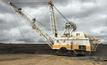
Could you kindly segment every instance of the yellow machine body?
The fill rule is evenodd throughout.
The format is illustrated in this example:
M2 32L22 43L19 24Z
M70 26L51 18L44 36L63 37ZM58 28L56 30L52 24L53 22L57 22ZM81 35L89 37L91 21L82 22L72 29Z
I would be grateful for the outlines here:
M52 47L53 49L57 49L66 48L68 50L81 50L90 52L95 51L96 48L99 43L100 42L96 39L92 37L87 37L89 36L82 32L73 32L70 36L70 37L63 36L59 37L54 40L54 43Z

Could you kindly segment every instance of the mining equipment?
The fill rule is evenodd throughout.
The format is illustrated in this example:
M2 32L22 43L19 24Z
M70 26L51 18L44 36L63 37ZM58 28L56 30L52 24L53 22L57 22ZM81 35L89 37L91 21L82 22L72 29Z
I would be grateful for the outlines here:
M50 35L45 32L41 29L41 25L39 25L39 22L35 19L37 18L32 18L27 15L23 10L23 9L17 6L16 7L16 2L14 2L10 1L9 4L16 13L17 14L21 16L22 17L28 21L26 22L29 22L32 27L33 31L39 34L41 38L43 38L51 48L51 49L56 51L56 54L62 53L60 54L65 54L69 52L70 52L71 56L72 54L76 55L80 54L85 55L90 55L95 51L96 51L97 46L100 44L100 40L94 36L92 36L86 33L82 32L75 32L75 31L77 28L76 24L71 21L70 21L65 17L63 15L55 6L56 5L54 5L52 0L50 0L46 3L49 5L50 17L51 29L53 33L53 35ZM62 35L58 33L57 27L58 23L56 26L55 10L66 20L64 32Z

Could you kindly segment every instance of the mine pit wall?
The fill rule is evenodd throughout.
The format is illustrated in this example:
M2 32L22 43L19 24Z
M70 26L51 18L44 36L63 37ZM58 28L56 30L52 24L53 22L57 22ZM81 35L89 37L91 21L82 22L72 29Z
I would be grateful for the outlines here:
M1 42L0 47L0 54L9 54L14 53L12 54L19 53L24 53L33 54L31 53L40 54L51 54L55 52L46 44L2 44ZM97 48L96 52L93 54L94 56L103 57L107 57L107 44L100 44Z
M103 57L107 58L107 44L100 44L97 48L96 53L95 51L94 55L99 57Z
M15 53L25 53L32 54L30 53L41 54L49 54L51 52L51 48L46 44L0 44L0 54L2 54L7 53L5 54L10 53L8 54Z

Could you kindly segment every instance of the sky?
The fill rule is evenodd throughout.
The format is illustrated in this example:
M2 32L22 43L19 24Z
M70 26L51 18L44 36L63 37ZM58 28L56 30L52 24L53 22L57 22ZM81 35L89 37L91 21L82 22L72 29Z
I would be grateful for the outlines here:
M91 34L92 35L98 36L100 38L105 42L107 42L106 39L107 41L107 0L54 0L54 4L61 13L69 20L73 22L77 25L77 31L86 32ZM39 41L41 40L38 34L36 34L32 31L31 26L29 26L25 19L24 19L21 17L16 15L15 13L9 5L9 3L8 5L9 0L0 0L0 41L23 41L27 42L31 41L34 42L39 40ZM37 19L40 24L41 28L46 32L47 32L47 30L49 35L53 33L48 31L51 31L50 23L50 19L49 8L46 2L48 2L48 0L12 0L13 2L17 2L16 4L17 6L22 8L26 14L33 17ZM64 30L64 26L65 22L63 18L56 12L56 16L57 26L59 31L63 31ZM27 2L31 2L32 3L27 3Z

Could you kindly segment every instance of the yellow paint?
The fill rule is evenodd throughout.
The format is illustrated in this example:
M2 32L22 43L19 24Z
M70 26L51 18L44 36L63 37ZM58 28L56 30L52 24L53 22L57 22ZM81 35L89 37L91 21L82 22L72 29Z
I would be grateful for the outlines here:
M53 49L59 49L63 47L67 49L68 50L79 50L79 45L60 45L56 44L58 45L53 45ZM91 51L91 47L86 45L86 51Z
M53 45L53 49L59 49L63 47L65 47L67 49L71 49L71 45Z
M86 51L92 51L91 48L91 46L86 46Z
M79 49L79 45L72 45L72 50L75 50Z

